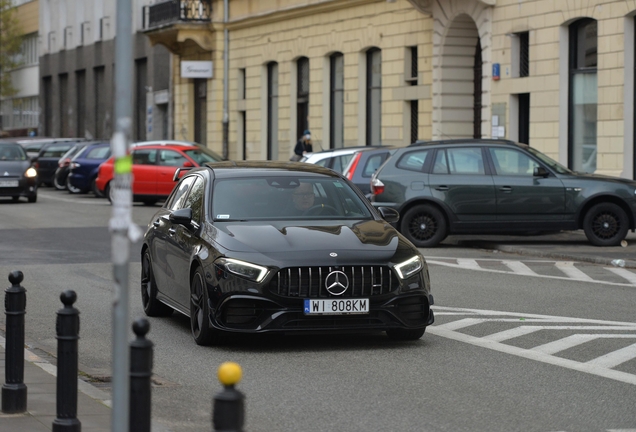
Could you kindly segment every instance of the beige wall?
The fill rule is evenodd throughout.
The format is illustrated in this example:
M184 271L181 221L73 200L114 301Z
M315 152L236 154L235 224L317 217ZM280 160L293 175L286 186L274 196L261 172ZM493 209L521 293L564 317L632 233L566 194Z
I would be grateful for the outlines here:
M505 127L505 139L516 133L514 102L517 93L530 93L530 143L566 165L568 160L568 25L580 18L588 17L598 20L598 77L597 172L633 177L634 54L633 50L635 1L610 0L564 1L530 0L499 0L495 2L476 0L446 0L439 2L420 0L400 0L390 3L385 0L232 0L230 9L229 126L230 158L241 159L239 111L246 111L247 159L266 158L266 63L276 61L279 66L279 159L286 161L296 140L295 61L302 55L310 59L310 105L309 124L317 148L328 147L329 96L328 55L338 51L345 55L345 146L351 146L365 143L365 75L364 52L372 46L382 49L382 139L384 144L407 145L409 140L409 99L419 100L419 139L469 136L473 113L466 107L474 86L468 75L477 38L481 41L483 65L481 125L482 137L491 137L493 109L506 109L500 124ZM215 150L221 151L223 108L223 0L215 0L213 36L217 49L206 55L214 61L214 77L208 83L208 145ZM175 138L185 125L191 140L193 123L192 104L187 100L192 83L177 76L175 80ZM530 73L526 78L514 78L513 33L529 31ZM419 85L413 88L405 83L406 47L418 46ZM246 69L246 101L238 101L238 71ZM501 80L492 80L492 63L500 63ZM195 50L182 58L194 59L204 55ZM179 71L177 58L174 70Z

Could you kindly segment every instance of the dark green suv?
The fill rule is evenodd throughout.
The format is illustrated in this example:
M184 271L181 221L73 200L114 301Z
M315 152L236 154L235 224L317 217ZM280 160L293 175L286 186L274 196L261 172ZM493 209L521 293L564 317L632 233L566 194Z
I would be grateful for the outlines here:
M399 211L401 217L398 228L417 247L433 247L450 234L506 234L583 229L590 242L598 246L618 246L630 229L635 229L636 201L636 181L613 177L573 172L535 149L526 145L504 140L468 139L419 142L397 150L377 171L371 179L372 202L376 206L391 207Z

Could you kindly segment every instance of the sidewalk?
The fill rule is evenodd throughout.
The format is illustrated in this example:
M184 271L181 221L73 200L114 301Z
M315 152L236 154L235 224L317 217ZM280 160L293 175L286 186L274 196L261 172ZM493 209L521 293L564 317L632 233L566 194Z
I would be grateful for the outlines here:
M624 259L626 268L636 269L636 234L630 232L627 237L627 247L595 247L590 244L581 230L574 232L562 232L539 236L449 236L438 248L426 249L430 253L438 253L446 247L459 246L502 251L530 257L538 257L559 260L589 262L610 266L613 259ZM27 412L23 414L9 415L0 413L0 432L28 432L51 431L53 421L56 417L56 366L25 349L25 359L24 382L27 387ZM111 415L110 394L82 380L78 380L78 417L83 432L110 432ZM4 374L5 350L5 339L0 335L0 369Z
M51 431L57 413L56 404L56 366L25 349L24 383L27 387L27 411L22 414L8 414L0 413L0 432L30 432ZM86 382L78 379L78 410L77 417L81 424L81 431L86 432L110 432L111 416L110 395ZM0 336L0 365L3 376L2 382L4 385L5 357L5 338Z

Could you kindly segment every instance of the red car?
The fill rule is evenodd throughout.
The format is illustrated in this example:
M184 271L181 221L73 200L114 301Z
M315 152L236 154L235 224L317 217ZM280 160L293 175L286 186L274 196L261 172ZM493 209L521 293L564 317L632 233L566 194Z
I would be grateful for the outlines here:
M222 157L202 146L192 143L174 142L152 142L136 143L131 146L133 183L132 185L133 201L140 201L147 205L154 205L157 201L166 199L176 184L173 178L176 169L183 167L197 167L209 162L223 161ZM98 190L110 199L110 184L114 177L113 170L114 158L112 157L100 165L98 174L95 183Z

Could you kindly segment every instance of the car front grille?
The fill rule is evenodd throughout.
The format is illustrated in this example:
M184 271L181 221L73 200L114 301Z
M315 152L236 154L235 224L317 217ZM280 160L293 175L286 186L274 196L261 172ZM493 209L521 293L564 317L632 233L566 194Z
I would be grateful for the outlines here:
M388 266L333 266L329 267L300 267L281 269L274 277L269 285L270 292L286 297L299 298L332 298L333 296L327 291L325 281L332 272L337 271L344 273L348 282L348 286L345 292L337 297L342 298L371 297L389 293L399 288L399 283L393 271Z

